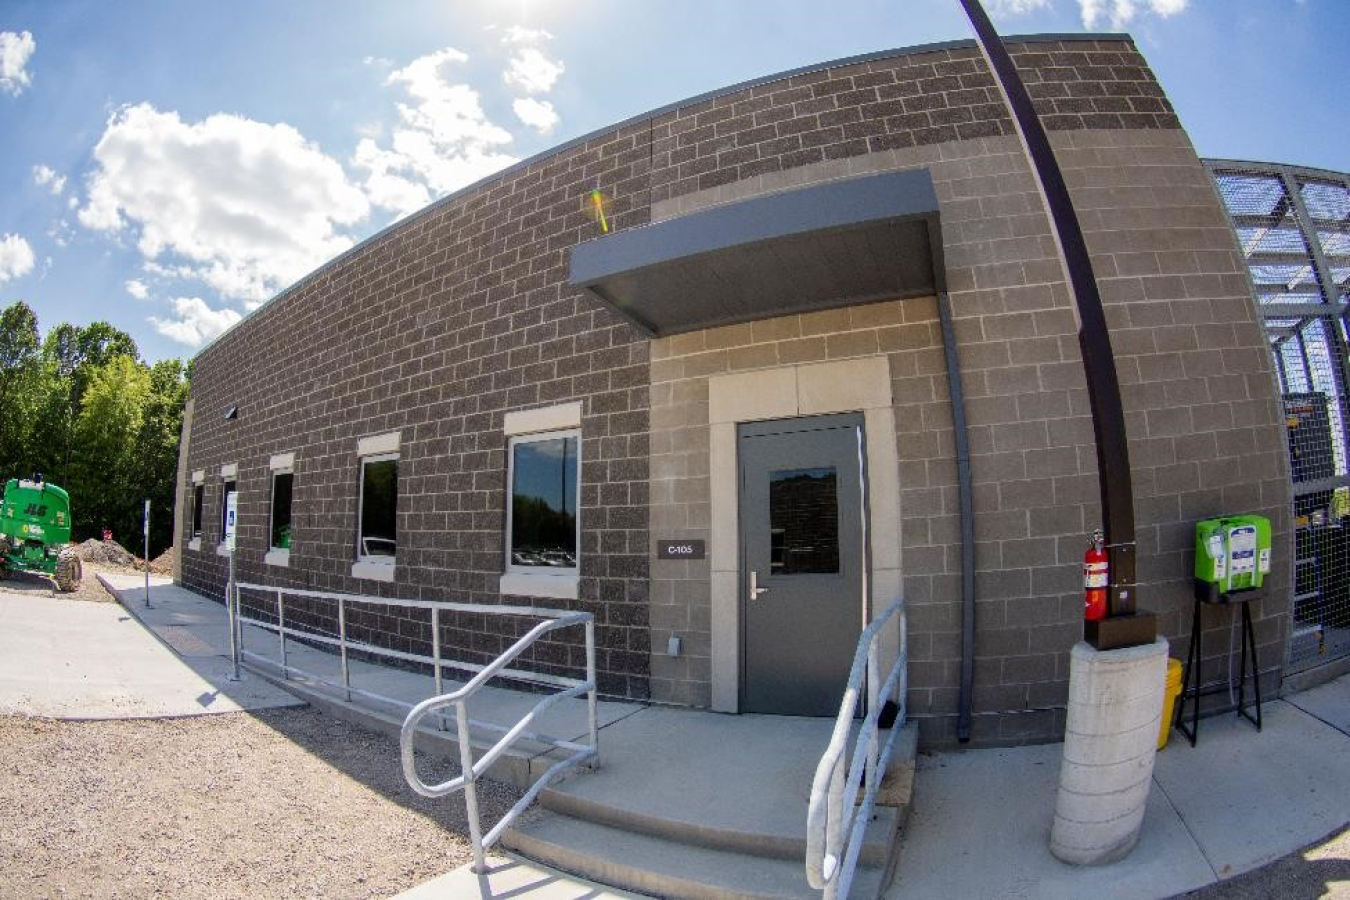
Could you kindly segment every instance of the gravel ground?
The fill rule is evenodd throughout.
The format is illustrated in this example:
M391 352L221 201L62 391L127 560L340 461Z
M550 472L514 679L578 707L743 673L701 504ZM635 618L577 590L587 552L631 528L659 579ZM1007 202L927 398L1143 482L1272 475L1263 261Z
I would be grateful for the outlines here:
M1350 898L1350 828L1344 828L1300 852L1296 852L1262 868L1185 895L1189 900L1311 900L1322 898Z
M68 722L0 716L0 896L8 898L88 897L107 898L389 897L470 860L462 796L428 800L415 795L402 780L396 741L307 708L174 719L97 722ZM480 805L485 823L493 823L518 796L509 786L480 781ZM454 771L451 764L422 760L424 778L443 778Z

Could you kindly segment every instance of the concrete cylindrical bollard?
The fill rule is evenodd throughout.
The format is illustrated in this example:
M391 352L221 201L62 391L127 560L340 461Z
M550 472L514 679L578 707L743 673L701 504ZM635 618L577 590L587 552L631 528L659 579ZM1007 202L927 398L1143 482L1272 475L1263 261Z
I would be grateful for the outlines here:
M1078 865L1103 865L1122 859L1132 850L1138 838L1151 783L1163 703L1168 653L1167 640L1160 638L1152 644L1101 652L1080 641L1071 651L1070 689L1063 759L1050 847L1056 858Z

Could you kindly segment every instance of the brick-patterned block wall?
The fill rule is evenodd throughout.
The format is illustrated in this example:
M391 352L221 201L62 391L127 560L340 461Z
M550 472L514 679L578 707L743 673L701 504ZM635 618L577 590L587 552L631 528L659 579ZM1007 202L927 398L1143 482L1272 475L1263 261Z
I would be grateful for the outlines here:
M239 574L246 581L392 597L495 603L504 560L506 411L582 400L581 585L577 607L595 613L603 691L630 697L647 696L647 515L648 347L636 330L566 287L566 250L597 231L580 201L596 180L616 186L647 172L646 129L623 129L526 166L478 190L416 216L321 270L252 316L198 357L192 388L197 410L187 468L208 470L203 552L184 554L184 582L209 594L222 593L225 560L218 554L222 464L238 464L240 497ZM400 432L397 580L391 584L352 578L359 480L358 437ZM270 498L269 457L295 452L294 530L289 567L264 566ZM521 623L478 616L446 622L446 651L479 663L498 654L520 630ZM430 635L426 613L380 614L367 610L376 637L395 649L428 653ZM614 219L620 227L642 221L647 211L616 190ZM541 665L570 665L569 651L544 644L536 655ZM316 604L313 625L332 629L332 605ZM239 419L225 422L219 411L237 403Z
M652 122L652 201L656 202L814 163L892 150L1014 133L1012 121L978 50L968 42L963 45L883 57L805 72L722 95L657 116ZM1045 41L1022 43L1012 41L1009 47L1038 112L1049 130L1179 128L1177 119L1163 92L1132 42L1121 40Z
M883 170L924 167L934 178L941 208L944 254L968 409L975 491L977 590L975 740L994 744L1062 736L1069 648L1081 635L1081 559L1087 532L1100 522L1094 438L1072 303L1030 168L1000 109L982 106L995 90L972 48L949 48L902 58L869 60L749 88L658 117L654 131L653 216L657 220L764 193ZM1025 44L1013 50L1054 140L1082 215L1114 332L1130 432L1140 544L1142 597L1183 654L1190 626L1190 556L1194 520L1237 510L1268 514L1286 545L1288 483L1266 347L1251 306L1234 243L1205 174L1160 89L1133 47L1120 41ZM904 585L911 612L910 706L926 743L953 742L960 660L959 549L950 396L934 314L921 300L868 308L907 330L905 353L846 322L827 335L801 317L659 341L653 360L653 488L664 502L653 510L654 527L679 528L696 537L707 527L706 438L690 425L705 415L707 374L876 352L890 355L896 409ZM693 654L653 660L654 691L686 703L706 695L706 574L697 563L663 563L653 569L653 644L660 648L667 633L693 633ZM1277 570L1257 633L1267 668L1278 669L1287 610L1287 571ZM912 92L911 108L879 106L882 92ZM1211 639L1207 673L1223 662Z
M863 58L753 83L649 115L506 172L399 225L302 282L202 354L193 388L197 412L188 469L208 469L207 551L185 557L185 581L218 593L224 570L214 548L219 464L240 464L245 577L349 591L494 602L503 556L506 410L583 400L583 607L598 615L606 691L706 705L708 590L697 563L650 564L648 522L707 527L706 448L684 422L700 405L699 380L727 365L754 367L882 353L890 356L896 407L904 581L912 607L912 704L930 744L951 740L959 662L959 555L950 398L931 301L860 307L820 333L768 334L781 320L707 332L657 350L627 325L566 285L566 249L596 234L580 200L597 182L612 198L619 229L763 192L872 171L921 166L932 170L941 204L947 272L970 411L977 522L976 739L993 742L1048 739L1061 732L1069 647L1079 634L1078 559L1097 510L1095 455L1071 304L1029 170L979 53L969 42ZM1010 47L1057 146L1077 153L1065 163L1075 199L1089 211L1085 225L1119 343L1138 499L1145 603L1158 605L1168 634L1185 640L1187 523L1240 505L1272 515L1282 536L1287 495L1264 346L1233 274L1233 241L1213 224L1220 211L1166 98L1130 40L1014 41ZM350 579L356 505L356 438L400 430L400 575L393 586ZM295 538L291 569L262 569L269 453L297 453ZM516 632L469 618L447 627L447 639L468 654L490 655ZM375 623L399 647L426 642L423 619ZM1260 626L1267 659L1277 658L1283 611L1270 603ZM541 649L539 663L563 668L575 661L570 644ZM664 657L664 636L686 633L686 656ZM212 412L236 401L242 413L232 424ZM1213 449L1231 473L1220 476L1203 464Z

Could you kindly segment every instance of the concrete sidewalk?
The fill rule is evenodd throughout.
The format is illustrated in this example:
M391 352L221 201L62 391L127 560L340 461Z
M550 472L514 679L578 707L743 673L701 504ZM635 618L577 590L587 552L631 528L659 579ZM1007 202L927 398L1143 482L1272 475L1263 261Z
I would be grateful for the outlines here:
M1174 732L1168 748L1159 754L1140 843L1125 861L1091 870L1062 864L1047 849L1061 757L1061 745L938 753L920 757L912 812L902 839L896 879L886 896L894 900L940 897L1023 897L1166 898L1263 866L1350 823L1350 675L1331 683L1263 706L1264 731L1229 714L1202 720L1197 748ZM462 895L487 888L483 896L542 897L610 897L597 886L503 853L491 879L481 880L459 869L405 896ZM141 585L111 583L126 605L170 645L227 634L223 606L164 582L152 586L152 612L141 610ZM663 714L632 703L602 703L602 746L607 757L623 757L628 736L643 737L642 719ZM372 666L354 670L353 683L402 699L429 696L430 679L408 672ZM507 720L521 709L522 699L508 690L489 694L479 715ZM551 733L580 735L584 727L575 708L561 711L550 726ZM244 645L262 650L277 643L273 634L252 628ZM336 668L330 653L303 658L304 666ZM725 720L729 717L680 710L680 716ZM661 767L652 766L652 780L658 779Z
M165 639L163 643L136 623L123 607L113 604L9 593L0 588L0 713L67 719L113 719L187 716L301 704L293 695L257 679L250 682L227 682L227 656L210 647Z
M1110 866L1083 869L1059 862L1048 850L1062 751L1062 744L935 754L921 758L916 780L913 812L902 840L897 876L887 896L893 900L950 896L1066 898L1163 898L1181 894L1264 865L1325 837L1350 822L1350 675L1292 698L1264 703L1262 731L1230 714L1203 719L1195 749L1175 730L1167 748L1159 753L1139 844L1127 858Z

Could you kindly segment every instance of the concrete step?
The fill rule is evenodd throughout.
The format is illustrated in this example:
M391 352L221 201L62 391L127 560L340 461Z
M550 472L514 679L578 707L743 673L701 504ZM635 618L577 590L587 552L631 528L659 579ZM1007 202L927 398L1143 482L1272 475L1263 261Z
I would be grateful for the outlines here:
M604 790L605 773L603 769L595 773L579 772L571 779L541 793L540 804L545 808L573 818L634 832L673 842L736 853L788 860L804 861L806 850L806 807L802 807L800 815L790 820L745 821L737 828L716 824L716 815L702 819L660 809L644 802L644 796L617 796ZM873 820L866 832L860 862L865 865L884 866L901 822L902 809L878 806Z
M777 859L681 844L541 809L504 835L502 844L528 857L606 885L656 896L694 900L766 900L770 898L816 898L820 893L808 887L803 860ZM883 868L860 866L855 876L852 898L876 898L883 889Z
M580 772L541 793L542 807L504 836L503 844L532 859L617 887L672 897L817 897L808 887L804 873L806 805L815 750L804 754L800 743L821 726L808 720L774 719L756 722L748 717L708 717L693 721L679 711L650 711L612 726L626 752L603 754L600 770ZM875 816L867 831L853 896L877 897L891 879L899 830L909 812L918 732L912 722L900 736L895 754L879 792ZM654 754L661 744L680 747L683 765L662 764ZM703 744L720 739L715 754Z

